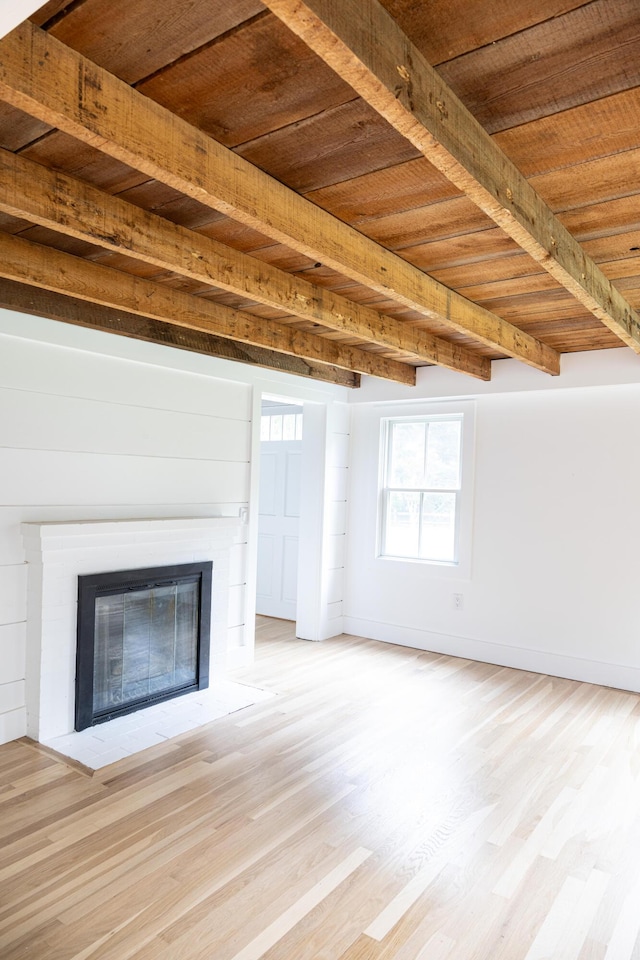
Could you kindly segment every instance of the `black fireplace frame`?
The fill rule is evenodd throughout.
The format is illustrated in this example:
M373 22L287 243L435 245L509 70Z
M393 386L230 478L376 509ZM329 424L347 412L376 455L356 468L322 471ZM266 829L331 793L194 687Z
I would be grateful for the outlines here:
M78 577L78 599L75 696L75 730L79 731L94 725L197 690L207 688L209 684L211 605L213 570L212 561L200 562L111 572ZM93 707L95 612L95 603L97 596L136 591L183 582L192 582L199 581L197 675L195 681L187 685L125 703L120 707L96 714Z

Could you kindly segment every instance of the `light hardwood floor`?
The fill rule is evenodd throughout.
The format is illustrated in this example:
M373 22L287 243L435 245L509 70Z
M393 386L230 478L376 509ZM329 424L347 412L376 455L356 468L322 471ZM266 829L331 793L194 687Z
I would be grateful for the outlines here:
M294 960L638 960L640 949L640 698L634 694L346 637L315 644L294 640L287 623L260 618L257 663L234 678L273 689L279 696L87 776L23 741L0 747L0 955L3 960Z

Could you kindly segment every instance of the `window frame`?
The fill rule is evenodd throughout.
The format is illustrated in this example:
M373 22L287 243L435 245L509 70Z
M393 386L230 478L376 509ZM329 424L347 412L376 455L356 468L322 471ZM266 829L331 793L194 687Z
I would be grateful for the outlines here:
M376 531L376 560L382 563L420 565L438 575L469 578L471 573L471 544L473 497L473 463L475 428L475 405L472 400L453 403L430 403L411 408L402 407L381 415L379 426L379 456L378 505ZM454 419L461 423L460 458L460 480L458 489L447 488L438 490L426 487L408 488L394 487L387 483L391 452L391 433L390 424L398 422L434 422ZM421 509L425 493L456 493L455 506L455 560L432 559L424 557L398 555L384 552L389 494L396 490L419 493ZM423 535L419 523L419 539Z

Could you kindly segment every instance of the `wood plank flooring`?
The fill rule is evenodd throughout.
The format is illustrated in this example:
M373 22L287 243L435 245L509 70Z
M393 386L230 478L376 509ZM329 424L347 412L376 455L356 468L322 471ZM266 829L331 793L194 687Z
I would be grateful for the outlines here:
M5 960L357 960L636 960L640 957L640 698L634 694L347 637L316 644L295 640L287 623L259 618L257 660L233 678L272 689L278 696L87 776L23 740L0 748L0 956Z

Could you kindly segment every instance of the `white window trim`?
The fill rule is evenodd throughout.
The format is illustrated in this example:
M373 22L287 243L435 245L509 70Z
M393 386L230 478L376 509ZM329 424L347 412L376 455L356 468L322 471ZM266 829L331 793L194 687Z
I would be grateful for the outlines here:
M382 564L394 564L420 565L428 576L466 580L471 579L472 561L472 546L475 444L475 403L472 399L463 401L411 403L385 406L385 413L380 415L378 429L379 460L376 529L376 562ZM384 515L384 483L386 472L386 424L389 420L438 418L451 417L462 415L461 463L461 483L456 520L457 561L442 561L419 558L407 558L381 555Z

